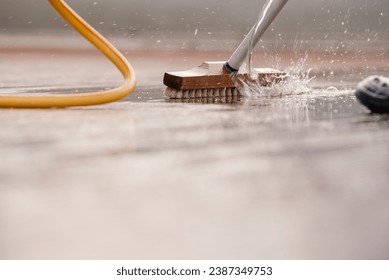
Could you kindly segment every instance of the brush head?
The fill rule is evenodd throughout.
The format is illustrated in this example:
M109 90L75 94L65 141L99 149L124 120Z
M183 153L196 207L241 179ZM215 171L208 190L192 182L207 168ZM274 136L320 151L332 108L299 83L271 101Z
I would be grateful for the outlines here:
M216 88L202 89L182 90L178 90L173 88L167 87L165 90L165 95L173 99L179 99L184 98L182 99L203 98L214 98L221 97L219 98L230 97L235 97L240 95L240 93L237 88Z
M251 82L267 87L280 82L285 79L286 74L277 70L266 68L256 68L252 70L253 74L231 73L224 68L225 62L205 62L199 66L186 71L174 72L166 72L164 78L164 83L167 87L165 94L171 98L188 98L211 97L227 97L241 95L235 86L243 81L250 83Z

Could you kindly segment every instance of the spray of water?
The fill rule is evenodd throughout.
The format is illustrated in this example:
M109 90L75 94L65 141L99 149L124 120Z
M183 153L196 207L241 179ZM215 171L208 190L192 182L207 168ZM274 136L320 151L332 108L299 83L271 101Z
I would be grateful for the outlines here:
M285 73L284 79L280 83L267 87L262 86L255 78L255 69L250 70L251 80L240 79L235 83L241 93L246 97L254 98L267 97L279 97L287 95L307 94L311 92L312 90L310 83L315 77L310 76L311 69L307 70L306 65L309 59L307 54L296 59L297 60L291 59L289 65L291 65L282 71ZM275 56L270 64L271 67L275 69L280 69L281 61L281 57ZM246 67L242 67L243 71L247 73L244 68L248 69L246 64Z
M265 17L269 10L269 8L275 0L268 0L264 8L259 15L258 20L255 26L255 32L252 33L250 41L250 47L248 51L245 65L242 66L240 72L248 73L251 78L250 81L242 79L237 80L236 85L240 92L247 97L273 97L287 95L308 93L311 91L310 82L315 77L310 77L311 69L306 70L306 65L308 61L308 54L306 54L302 57L299 57L295 60L291 60L287 69L282 71L286 73L283 81L277 84L274 84L270 87L262 87L256 80L256 71L251 67L251 63L254 44L254 38ZM274 57L270 57L270 67L277 69L281 69L281 58L277 55ZM295 44L294 49L297 53L297 47Z

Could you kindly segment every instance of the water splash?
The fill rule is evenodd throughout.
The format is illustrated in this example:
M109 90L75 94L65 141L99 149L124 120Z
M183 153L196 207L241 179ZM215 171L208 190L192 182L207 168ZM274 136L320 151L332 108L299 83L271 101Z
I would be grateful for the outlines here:
M308 60L308 55L299 58L295 61L291 60L288 68L283 71L285 75L280 83L269 83L273 85L269 87L263 87L256 77L258 74L255 70L251 68L251 64L253 49L255 45L254 40L259 29L263 24L264 20L269 12L270 7L278 0L268 0L259 15L258 19L251 36L245 64L240 69L240 74L242 74L242 68L243 70L243 74L247 73L251 79L237 78L236 86L243 95L247 97L272 97L286 95L309 93L311 90L309 83L314 77L310 78L310 69L306 71L305 66ZM276 69L280 69L281 59L278 55L270 59L272 68ZM298 47L295 45L295 51ZM295 44L298 43L295 39Z
M241 68L243 73L250 73L251 81L247 81L246 79L237 79L236 85L240 92L246 97L252 98L271 97L279 97L287 95L291 95L306 94L312 92L312 88L309 83L316 77L310 75L311 69L307 69L306 65L309 60L307 53L302 57L298 58L295 60L291 59L289 67L283 70L285 74L284 80L277 84L267 87L262 86L255 78L255 72L251 68L249 72L246 64ZM281 59L279 56L271 57L271 67L275 69L280 69Z

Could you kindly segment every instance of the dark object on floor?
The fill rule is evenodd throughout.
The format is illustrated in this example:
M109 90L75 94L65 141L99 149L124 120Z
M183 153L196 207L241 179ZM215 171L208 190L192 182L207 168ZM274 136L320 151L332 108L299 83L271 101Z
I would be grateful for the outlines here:
M359 101L373 112L381 114L385 114L389 113L389 78L384 77L380 76L372 76L367 78L357 85L357 89L355 94Z

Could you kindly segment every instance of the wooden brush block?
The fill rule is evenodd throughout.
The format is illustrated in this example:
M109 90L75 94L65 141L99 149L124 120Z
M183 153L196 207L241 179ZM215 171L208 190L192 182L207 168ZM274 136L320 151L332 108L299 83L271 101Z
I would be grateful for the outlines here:
M256 79L251 79L248 74L239 74L234 77L229 72L224 69L225 62L204 62L199 66L186 71L174 72L167 72L164 76L164 84L169 87L179 90L222 88L234 88L235 86L234 80L238 82L240 80L244 80L248 82L256 82L264 86L270 86L273 84L281 82L285 77L285 73L269 68L256 68L252 70L258 75L255 75Z

